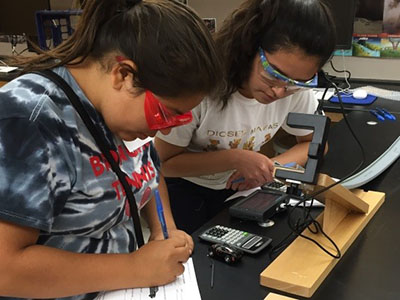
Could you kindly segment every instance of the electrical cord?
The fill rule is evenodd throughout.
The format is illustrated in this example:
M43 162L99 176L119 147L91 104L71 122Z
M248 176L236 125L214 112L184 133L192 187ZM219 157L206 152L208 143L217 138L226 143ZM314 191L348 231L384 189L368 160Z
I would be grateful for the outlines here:
M331 59L330 61L330 65L333 70L338 73L346 73L347 75L347 77L344 77L348 80L352 79L351 78L351 72L346 69L342 70L340 70L336 69Z
M323 115L323 105L325 100L324 100L327 93L329 89L329 87L328 85L325 89L321 98L319 101L318 106L315 112L313 113L319 115Z
M344 73L347 75L344 75L344 79L347 86L347 87L339 90L343 93L348 93L350 96L351 92L350 94L351 85L349 81L351 78L351 72L347 70L345 62L344 50L342 50L342 55L343 69L341 70L336 69L332 61L333 60L330 60L330 64L333 70L338 73Z

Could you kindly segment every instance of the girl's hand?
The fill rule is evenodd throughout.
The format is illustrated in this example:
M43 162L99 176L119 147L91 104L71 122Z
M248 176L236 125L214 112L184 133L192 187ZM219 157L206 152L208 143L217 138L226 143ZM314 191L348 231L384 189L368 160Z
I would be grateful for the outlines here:
M165 240L152 240L133 253L129 254L133 263L132 276L140 276L141 286L146 287L164 285L169 283L175 280L177 276L181 275L184 271L183 263L188 260L193 249L188 242L186 237L181 234L175 233L171 231L171 237Z
M269 182L273 180L274 165L273 161L266 156L257 152L248 150L234 150L236 155L234 168L237 170L233 173L228 180L226 186L227 189L240 190L244 190L261 186L267 182ZM236 180L239 182L234 182Z
M194 243L192 237L183 231L179 230L175 228L172 228L168 229L168 234L169 238L176 237L185 240L187 246L190 251L190 255L193 251L194 247ZM160 227L160 230L154 231L150 234L149 242L151 241L160 240L164 240L164 236L162 231Z

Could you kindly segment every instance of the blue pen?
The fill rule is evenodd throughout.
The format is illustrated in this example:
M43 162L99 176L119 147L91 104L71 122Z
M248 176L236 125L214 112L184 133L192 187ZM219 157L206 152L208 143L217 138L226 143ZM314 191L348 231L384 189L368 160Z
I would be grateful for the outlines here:
M393 121L397 120L396 119L396 117L392 114L386 110L387 109L377 107L376 110L380 113L387 119Z
M245 179L244 177L239 177L241 178L238 178L234 180L231 182L232 184L236 183L240 183L246 180Z
M385 119L382 115L377 112L379 111L374 110L370 110L370 113L376 117L379 121L384 121Z
M157 211L158 217L161 225L164 238L164 239L168 239L168 233L164 215L163 207L158 188L156 189L155 190L155 196ZM150 287L150 292L149 296L150 298L154 298L155 297L158 290L158 288L157 286L154 286Z
M164 215L163 207L159 192L158 187L155 191L155 195L157 211L158 217L162 228L163 234L165 239L168 239L168 233Z

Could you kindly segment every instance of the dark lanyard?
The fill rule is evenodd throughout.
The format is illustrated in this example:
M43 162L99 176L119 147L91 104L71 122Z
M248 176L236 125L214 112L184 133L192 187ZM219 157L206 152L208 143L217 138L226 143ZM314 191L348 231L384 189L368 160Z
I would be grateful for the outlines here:
M63 78L50 70L41 70L39 71L33 71L32 73L41 75L52 81L62 89L75 109L78 113L91 134L95 140L96 143L107 160L116 174L124 189L127 197L133 222L136 240L138 247L144 246L144 242L138 210L132 190L125 178L129 176L121 170L118 163L115 160L110 153L110 151L106 145L104 138L98 131L81 102L76 94L66 82Z

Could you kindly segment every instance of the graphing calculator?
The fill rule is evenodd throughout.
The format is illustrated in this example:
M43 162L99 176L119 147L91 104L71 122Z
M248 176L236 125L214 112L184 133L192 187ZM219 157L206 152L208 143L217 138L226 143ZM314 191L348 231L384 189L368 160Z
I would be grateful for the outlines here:
M199 238L205 241L213 243L225 244L230 246L241 250L247 253L254 254L259 252L266 247L272 242L271 238L254 234L220 225L216 225L210 228L209 228L199 235Z

